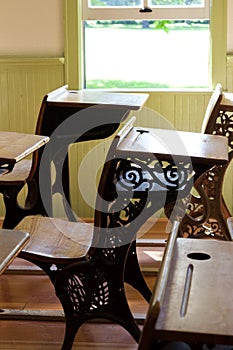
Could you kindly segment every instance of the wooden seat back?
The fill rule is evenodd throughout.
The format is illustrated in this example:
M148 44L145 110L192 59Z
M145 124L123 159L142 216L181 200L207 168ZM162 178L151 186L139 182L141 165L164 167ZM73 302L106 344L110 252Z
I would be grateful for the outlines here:
M195 188L199 195L193 195L190 200L190 210L185 215L180 226L180 232L183 237L207 237L211 237L229 240L230 238L229 231L227 227L225 218L229 217L230 212L224 200L222 193L222 188L225 174L229 163L221 166L216 165L211 168L210 171L206 171L195 183ZM230 145L231 139L231 129L222 109L222 101L224 97L224 93L222 90L222 86L219 82L215 88L209 101L202 124L201 132L207 134L220 135L228 137L228 145ZM228 151L228 160L230 161L232 156L229 146Z
M218 116L220 110L220 106L223 94L222 89L222 84L218 83L215 88L212 94L208 104L206 110L203 121L201 131L203 133L210 134L214 133L216 120Z

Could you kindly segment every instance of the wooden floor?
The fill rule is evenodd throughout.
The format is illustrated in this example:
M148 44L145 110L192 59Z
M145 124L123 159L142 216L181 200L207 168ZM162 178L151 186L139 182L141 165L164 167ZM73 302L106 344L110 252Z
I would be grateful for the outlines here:
M48 279L45 275L26 275L7 272L0 277L0 309L42 310L56 310L58 313L61 308L59 302L54 293L53 287ZM61 346L64 334L64 322L60 321L42 321L8 320L0 319L0 349L5 350L58 350ZM73 349L86 350L111 350L119 349L137 350L137 345L130 335L120 326L109 323L95 323L85 323L80 329L76 337ZM145 270L152 267L158 270L163 252L163 248L140 248L139 253L141 266ZM129 302L131 308L134 313L145 315L148 305L137 291L126 285L126 289ZM152 289L156 278L156 274L144 276ZM18 268L24 264L29 264L20 259L16 259L12 265Z

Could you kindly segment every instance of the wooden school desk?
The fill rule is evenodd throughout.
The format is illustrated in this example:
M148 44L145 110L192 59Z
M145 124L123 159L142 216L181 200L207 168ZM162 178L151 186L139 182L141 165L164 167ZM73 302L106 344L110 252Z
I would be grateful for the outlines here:
M49 138L47 137L30 134L19 133L17 132L12 132L0 131L0 176L4 176L4 174L9 172L13 170L15 164L23 159L48 142ZM7 267L13 260L22 249L25 245L29 239L29 234L24 232L18 231L6 230L2 229L0 232L0 274L4 272Z
M166 341L183 341L193 344L223 344L233 345L233 324L232 320L233 302L232 290L233 288L233 272L232 268L233 258L233 246L232 242L215 240L205 240L186 238L177 238L177 232L179 223L175 222L174 226L167 245L158 279L153 292L150 305L144 326L138 350L153 349L153 343L159 340Z

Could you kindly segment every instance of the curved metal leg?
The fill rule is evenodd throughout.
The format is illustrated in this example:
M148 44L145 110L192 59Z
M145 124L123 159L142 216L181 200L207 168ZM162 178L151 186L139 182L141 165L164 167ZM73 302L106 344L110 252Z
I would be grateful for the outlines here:
M3 190L3 197L6 211L3 223L3 228L9 229L13 229L21 220L23 217L22 213L22 209L19 207L17 198L20 192L24 185L23 183L22 185L18 186L11 186L7 187L7 185Z
M137 290L139 291L139 292L149 304L150 300L152 294L142 274L138 260L137 254L136 251L136 241L134 241L131 245L128 253L127 258L124 275L124 278L125 282L129 284Z

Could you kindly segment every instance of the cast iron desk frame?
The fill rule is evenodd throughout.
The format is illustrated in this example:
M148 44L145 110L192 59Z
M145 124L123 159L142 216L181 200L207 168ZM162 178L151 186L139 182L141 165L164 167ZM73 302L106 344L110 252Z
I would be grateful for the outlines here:
M172 130L146 129L132 127L127 134L119 141L115 153L111 155L110 163L112 167L112 176L106 187L104 200L108 203L102 213L102 222L110 231L109 241L116 245L122 242L126 244L132 241L127 258L125 269L125 281L133 286L134 280L133 267L138 263L136 249L136 235L140 228L154 213L170 203L175 203L181 199L188 196L193 184L193 180L215 164L224 164L228 163L227 144L227 139L222 136L207 135L199 133L179 132ZM151 292L143 281L138 281L137 288L141 285L141 293L148 302L151 296ZM178 206L174 205L174 211L172 220L179 218L184 214ZM117 237L117 228L124 228L124 237ZM173 141L180 140L181 148L177 143L172 149Z

